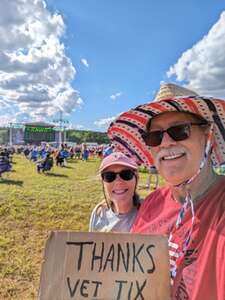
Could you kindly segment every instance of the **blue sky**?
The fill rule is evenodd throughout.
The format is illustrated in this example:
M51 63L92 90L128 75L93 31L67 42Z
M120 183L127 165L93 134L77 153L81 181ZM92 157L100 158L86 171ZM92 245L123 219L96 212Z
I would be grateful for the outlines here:
M59 111L62 110L64 118L70 121L69 126L73 128L106 131L108 125L119 113L152 100L159 87L161 82L174 82L188 87L202 94L225 98L225 1L193 1L109 0L36 0L17 0L13 1L1 0L0 5L0 59L0 102L2 106L1 114L2 124L9 122L20 122L40 120L50 121L59 117Z

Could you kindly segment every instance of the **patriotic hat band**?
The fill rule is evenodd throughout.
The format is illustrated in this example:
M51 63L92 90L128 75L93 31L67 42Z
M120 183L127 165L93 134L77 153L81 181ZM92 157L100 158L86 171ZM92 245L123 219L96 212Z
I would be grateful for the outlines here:
M153 117L165 112L186 112L195 114L202 117L206 120L214 123L214 129L213 133L214 139L211 157L214 166L218 166L225 162L225 101L223 100L210 97L203 97L196 95L191 96L180 96L165 98L165 99L141 105L122 114L112 122L108 130L108 135L115 146L117 151L121 151L128 155L135 157L138 163L142 163L148 168L154 165L150 151L150 147L146 145L141 135L146 131L146 126Z

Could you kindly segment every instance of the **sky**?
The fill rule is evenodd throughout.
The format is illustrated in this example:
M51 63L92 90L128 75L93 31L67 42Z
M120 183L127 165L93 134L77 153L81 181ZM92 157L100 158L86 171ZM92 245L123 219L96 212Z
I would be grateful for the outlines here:
M187 1L171 0L52 0L0 0L0 127L12 123L20 123L36 121L55 122L60 119L60 111L68 127L83 130L106 131L111 121L121 113L139 105L153 100L162 82L172 82L189 88L204 96L213 96L225 99L225 1L191 0Z

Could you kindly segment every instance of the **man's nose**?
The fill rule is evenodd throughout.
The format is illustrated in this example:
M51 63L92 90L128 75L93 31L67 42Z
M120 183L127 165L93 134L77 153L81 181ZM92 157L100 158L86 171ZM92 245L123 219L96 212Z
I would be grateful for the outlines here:
M162 140L160 146L161 147L167 147L173 145L177 144L176 143L176 141L171 137L170 136L167 132L164 132L163 135Z

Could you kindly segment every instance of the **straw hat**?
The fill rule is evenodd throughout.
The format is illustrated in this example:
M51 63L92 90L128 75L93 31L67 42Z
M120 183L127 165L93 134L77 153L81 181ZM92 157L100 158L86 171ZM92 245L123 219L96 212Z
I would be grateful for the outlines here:
M189 89L176 85L177 84L168 83L164 84L164 83L160 85L160 88L156 96L153 101L155 102L164 99L179 96L197 96L199 95L195 92Z
M146 145L141 135L146 131L146 126L150 119L164 112L171 112L173 111L193 113L202 117L208 121L214 123L214 142L211 157L213 163L216 167L225 162L225 100L217 99L210 97L203 97L199 96L194 92L185 88L172 84L162 84L158 93L154 101L146 104L141 105L135 108L123 113L116 119L112 122L108 130L108 136L115 145L117 151L121 151L128 155L135 156L138 162L143 163L147 167L153 166L153 160L150 151L150 147Z

